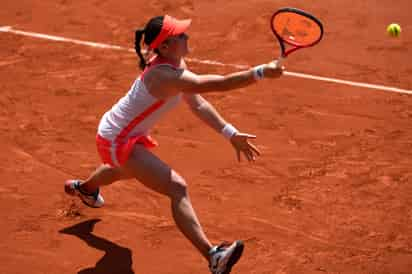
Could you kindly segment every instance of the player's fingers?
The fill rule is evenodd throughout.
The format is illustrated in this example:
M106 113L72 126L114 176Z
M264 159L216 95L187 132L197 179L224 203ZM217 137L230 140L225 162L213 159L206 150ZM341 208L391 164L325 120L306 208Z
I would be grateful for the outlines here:
M256 146L250 143L249 144L250 149L254 152L259 156L261 155L261 153Z
M252 153L250 153L252 152L248 150L243 153L246 155L249 162L254 161L254 157Z
M248 138L254 139L257 137L255 135L244 133L238 133L237 136Z
M248 151L243 151L243 153L247 160L250 162L251 160L250 155L246 152Z
M257 160L256 159L256 158L252 151L249 151L252 162L253 161Z
M252 139L256 139L256 136L254 135L249 134L245 134L245 137Z
M251 152L253 151L250 152L252 161L254 162L256 159L255 155Z

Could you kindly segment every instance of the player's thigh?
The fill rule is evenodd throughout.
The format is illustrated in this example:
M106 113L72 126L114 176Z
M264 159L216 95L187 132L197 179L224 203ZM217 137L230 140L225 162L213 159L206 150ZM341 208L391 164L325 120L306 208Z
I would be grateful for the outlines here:
M128 160L123 167L138 180L146 186L159 193L172 197L176 197L186 195L186 181L176 172L160 159L143 146L136 144Z

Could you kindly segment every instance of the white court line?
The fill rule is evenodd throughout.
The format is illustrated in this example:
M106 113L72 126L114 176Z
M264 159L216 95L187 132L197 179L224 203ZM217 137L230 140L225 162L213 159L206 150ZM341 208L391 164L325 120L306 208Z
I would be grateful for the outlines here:
M296 77L316 80L346 85L357 87L373 89L391 92L393 92L405 94L412 94L412 90L408 90L402 89L396 87L392 87L380 85L364 83L345 80L340 80L340 79L318 76L307 74L292 72L287 72L283 73L287 76L291 76Z
M14 29L10 26L0 26L0 32L5 32L20 35L49 40L63 42L67 42L75 44L88 46L97 48L119 50L124 51L135 52L134 49L113 45L107 44L68 38L32 32L18 30ZM373 84L344 80L333 78L319 76L295 72L285 71L284 75L287 76L302 78L334 83L351 86L364 88L380 90L389 92L393 92L405 94L412 94L412 90L408 90L399 88ZM224 66L233 67L239 69L245 69L251 67L248 65L232 64L228 64L216 61L210 60L202 60L195 58L186 58L187 61L190 62L220 66Z

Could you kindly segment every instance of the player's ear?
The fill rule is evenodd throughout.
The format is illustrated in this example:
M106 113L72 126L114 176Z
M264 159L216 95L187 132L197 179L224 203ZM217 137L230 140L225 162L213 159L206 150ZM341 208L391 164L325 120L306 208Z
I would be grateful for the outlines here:
M162 45L159 45L157 49L160 54L165 54L166 51L167 53L168 49L168 45L164 43L160 44Z
M160 49L158 50L167 50L168 48L168 44L164 42L162 43L161 44L158 48Z

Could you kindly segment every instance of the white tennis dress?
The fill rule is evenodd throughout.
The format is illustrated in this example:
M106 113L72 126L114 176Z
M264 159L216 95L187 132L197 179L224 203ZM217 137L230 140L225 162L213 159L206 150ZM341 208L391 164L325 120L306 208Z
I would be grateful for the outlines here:
M160 100L151 95L145 86L143 78L146 73L155 67L166 64L171 66L176 69L176 65L168 62L157 56L135 81L126 95L119 100L111 109L104 114L99 124L97 134L97 145L99 153L104 163L107 163L113 166L119 166L125 163L135 143L140 143L149 148L157 145L156 141L151 138L149 134L150 130L157 121L167 112L177 105L181 99L181 94L162 100Z

